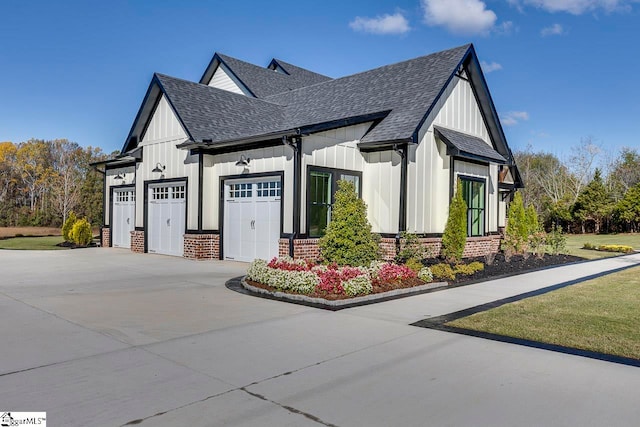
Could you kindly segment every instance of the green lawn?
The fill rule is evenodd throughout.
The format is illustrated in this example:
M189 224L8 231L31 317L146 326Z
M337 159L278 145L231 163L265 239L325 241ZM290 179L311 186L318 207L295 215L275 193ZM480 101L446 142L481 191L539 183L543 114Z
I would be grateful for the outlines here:
M20 237L4 239L0 240L0 249L25 250L57 250L68 249L61 247L55 245L61 243L64 239L60 236L48 236L44 237Z
M636 250L640 250L640 234L634 234L622 233L620 234L614 234L598 235L594 234L572 235L567 235L567 249L569 254L589 259L601 258L619 255L619 253L615 253L581 249L586 242L596 245L612 244L627 245L632 247Z
M529 298L447 323L448 326L452 326L587 350L640 359L640 267L635 267L630 269L571 286L535 297Z

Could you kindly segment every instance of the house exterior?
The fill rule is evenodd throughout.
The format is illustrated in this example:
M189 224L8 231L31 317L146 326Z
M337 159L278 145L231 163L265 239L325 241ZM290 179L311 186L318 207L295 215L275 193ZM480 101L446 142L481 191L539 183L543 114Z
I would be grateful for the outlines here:
M506 203L521 181L472 44L463 46L341 78L333 79L276 59L264 68L216 53L198 83L155 73L119 157L104 163L105 183L103 246L127 247L136 252L159 253L197 259L224 259L245 261L282 255L309 258L318 257L317 240L330 220L332 199L339 179L351 180L368 207L368 218L375 233L381 234L381 247L386 258L394 257L403 231L419 234L424 244L438 251L456 181L460 177L469 208L467 256L498 251L501 228L505 225Z

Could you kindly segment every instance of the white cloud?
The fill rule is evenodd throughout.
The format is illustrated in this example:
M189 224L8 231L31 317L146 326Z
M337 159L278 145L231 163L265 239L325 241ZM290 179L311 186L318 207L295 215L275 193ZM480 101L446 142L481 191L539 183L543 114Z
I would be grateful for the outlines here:
M399 12L392 15L386 14L372 18L363 17L357 16L349 25L353 30L375 34L385 35L388 34L403 34L411 30L407 19Z
M489 73L495 71L500 70L503 68L501 64L494 62L489 63L484 61L481 61L481 65L482 69L485 73Z
M511 21L505 21L495 27L494 30L497 33L503 35L507 35L511 34L514 30L517 32L518 28L514 26L513 22Z
M565 34L565 31L562 25L556 23L548 27L543 28L540 32L540 34L544 37L548 36L561 35Z
M478 34L488 34L495 24L497 19L496 14L491 10L486 9L486 5L483 1L477 0L421 0L425 19L428 25L435 26L442 26L448 29L452 33L465 35Z
M628 11L631 7L631 3L636 3L638 0L508 0L509 3L515 6L521 11L524 4L545 10L552 13L559 12L565 12L578 15L588 12L592 12L601 9L606 12L621 11Z
M517 124L522 121L526 121L529 120L529 116L528 112L522 111L511 111L500 115L501 123L506 126L513 126Z

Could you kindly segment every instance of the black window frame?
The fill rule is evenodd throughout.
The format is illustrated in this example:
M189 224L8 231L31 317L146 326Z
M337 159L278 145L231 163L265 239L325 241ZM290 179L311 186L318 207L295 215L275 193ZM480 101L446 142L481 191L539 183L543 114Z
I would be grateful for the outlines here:
M487 179L485 178L462 175L458 175L458 177L461 181L462 184L464 181L481 183L483 186L483 205L481 209L470 207L467 201L466 194L463 193L463 198L467 204L467 237L479 237L487 235ZM478 217L482 218L482 229L480 234L473 234L473 228L471 223L472 213L475 210L482 210L481 215ZM462 188L464 192L464 184L463 183ZM473 186L469 187L473 189Z
M335 202L335 193L337 189L337 183L340 179L340 175L348 175L358 177L358 183L357 192L360 199L362 198L362 173L361 171L315 166L309 165L307 167L306 182L306 213L305 211L306 236L312 238L320 238L325 234L317 235L313 235L310 233L311 227L311 184L310 186L312 172L328 173L331 174L331 188L330 207L332 207Z

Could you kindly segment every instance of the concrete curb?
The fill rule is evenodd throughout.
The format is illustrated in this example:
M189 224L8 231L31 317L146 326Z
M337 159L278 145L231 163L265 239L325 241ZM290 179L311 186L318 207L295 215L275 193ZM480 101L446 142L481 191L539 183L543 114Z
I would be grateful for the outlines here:
M415 295L427 292L436 289L449 286L447 282L434 282L423 285L407 288L398 289L381 293L373 294L341 300L329 300L322 298L314 298L303 295L280 292L272 292L265 289L250 285L245 281L246 275L239 280L243 288L252 293L278 300L332 310L336 310L375 303L403 297Z

